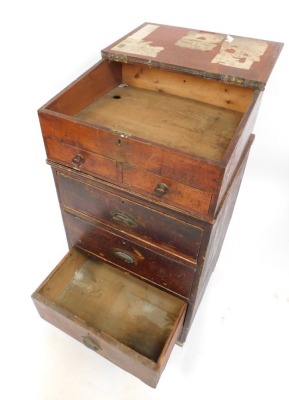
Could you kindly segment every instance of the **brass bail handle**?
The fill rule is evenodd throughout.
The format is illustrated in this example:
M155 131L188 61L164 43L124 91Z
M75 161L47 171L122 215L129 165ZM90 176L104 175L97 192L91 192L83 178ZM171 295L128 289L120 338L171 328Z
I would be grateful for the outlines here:
M131 255L123 251L119 250L114 250L114 252L115 256L126 263L131 264L136 264L137 262L135 258Z
M100 351L101 349L101 348L98 344L94 342L92 338L89 336L85 336L87 337L83 337L83 344L88 348L96 352Z
M132 218L125 214L121 212L114 212L113 215L113 219L126 225L131 226L135 226L136 224L136 223Z

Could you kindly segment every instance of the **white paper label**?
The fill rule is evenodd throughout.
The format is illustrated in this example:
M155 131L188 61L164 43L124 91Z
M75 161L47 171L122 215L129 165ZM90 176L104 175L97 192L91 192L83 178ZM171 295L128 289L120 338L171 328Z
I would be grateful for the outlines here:
M130 36L129 37L134 39L137 40L141 40L143 39L158 28L159 28L159 25L150 24L146 24L146 25L134 33Z
M165 48L158 46L152 46L150 41L144 41L143 39L158 28L160 26L151 24L148 24L143 27L131 35L126 38L111 49L111 50L118 51L126 53L141 55L149 57L156 57L158 53Z
M203 51L210 51L214 49L217 45L223 41L225 37L224 35L204 32L188 32L185 36L178 40L175 44L180 47Z
M265 52L268 46L268 44L264 41L251 39L239 38L235 38L230 42L224 41L221 46L221 50L215 57L212 61L212 63L216 63L231 67L245 69L249 70L254 62L259 62L261 57Z

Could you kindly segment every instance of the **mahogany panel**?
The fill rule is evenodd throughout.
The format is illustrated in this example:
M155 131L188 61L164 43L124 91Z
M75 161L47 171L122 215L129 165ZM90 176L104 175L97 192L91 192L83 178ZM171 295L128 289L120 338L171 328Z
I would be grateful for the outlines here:
M121 235L117 235L97 226L93 220L89 222L64 211L63 216L70 246L77 246L93 254L118 267L152 283L162 287L184 298L189 298L193 280L195 269L187 266L148 248L148 246L143 247L125 239Z
M159 201L182 209L191 212L207 215L209 211L212 195L211 193L200 190L196 188L187 186L160 176L150 174L140 169L134 168L124 163L123 170L123 182L131 187L137 188L150 197L155 199L159 198ZM164 184L164 191L157 189L161 189Z
M100 260L86 256L73 248L33 294L32 298L41 317L82 343L90 349L111 361L116 365L136 376L150 386L155 387L167 362L173 347L180 333L186 308L186 304L181 300L147 284L112 267Z
M99 188L91 184L85 183L78 179L74 179L61 173L57 173L57 178L62 204L64 207L79 211L131 235L159 246L172 253L196 261L197 259L204 229L184 222L137 203L126 198Z
M107 59L124 62L131 62L164 68L170 70L175 70L231 83L263 90L268 80L277 59L283 47L283 43L237 36L230 32L224 33L209 32L181 27L171 26L146 22L116 42L102 50L102 56Z
M62 114L73 116L74 115L89 104L97 99L113 88L121 83L121 65L116 63L111 63L106 60L101 60L99 62L70 85L51 101L46 106L46 108Z
M212 225L208 224L204 234L208 242L206 241L205 257L201 260L199 260L199 268L197 269L191 294L191 300L189 304L184 325L181 336L179 340L182 344L185 341L190 328L201 301L210 278L216 266L231 219L237 199L250 150L252 143L254 139L254 135L251 136L245 152L239 162L229 189L226 193L226 196L215 221Z
M87 173L91 173L97 176L103 176L110 179L116 181L118 176L117 173L117 165L116 161L76 147L72 146L60 141L48 138L45 138L45 140L47 151L47 155L49 159L63 164L73 168Z

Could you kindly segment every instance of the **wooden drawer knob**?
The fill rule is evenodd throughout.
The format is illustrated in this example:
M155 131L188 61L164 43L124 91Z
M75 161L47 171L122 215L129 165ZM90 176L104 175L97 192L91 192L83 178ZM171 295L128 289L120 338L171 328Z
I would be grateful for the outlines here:
M84 163L84 157L80 154L76 154L72 159L71 161L73 166L78 169L79 167L80 169L81 164Z
M161 182L162 183L158 183L154 190L155 194L160 197L164 196L168 191L169 188L168 187L166 184Z

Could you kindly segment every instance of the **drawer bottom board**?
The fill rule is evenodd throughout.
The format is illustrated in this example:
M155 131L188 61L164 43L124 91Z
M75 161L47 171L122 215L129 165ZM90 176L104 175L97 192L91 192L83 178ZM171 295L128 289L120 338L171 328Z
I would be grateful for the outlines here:
M73 249L57 269L53 272L33 295L34 301L42 303L42 307L37 307L41 316L61 328L69 327L73 319L76 326L82 322L88 328L87 332L77 333L79 328L69 328L71 334L89 347L124 368L149 384L155 386L173 345L180 331L186 306L185 302L119 270L100 260L88 257L77 250ZM106 349L106 344L112 340L115 348L112 352ZM115 351L125 354L122 360L121 353L115 358ZM64 320L59 325L56 321L61 321L61 314ZM66 326L65 320L71 320ZM126 358L131 358L127 363ZM93 331L92 337L89 331ZM43 304L45 309L43 314Z

